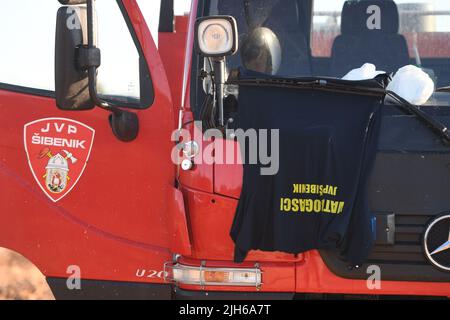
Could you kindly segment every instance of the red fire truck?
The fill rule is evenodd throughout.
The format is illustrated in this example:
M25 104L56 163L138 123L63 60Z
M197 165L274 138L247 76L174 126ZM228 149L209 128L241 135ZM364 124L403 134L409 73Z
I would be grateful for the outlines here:
M388 73L408 64L414 64L427 71L439 89L421 110L443 123L450 122L450 94L444 89L450 85L450 6L442 1L405 1L375 0L351 1L295 0L193 0L190 12L183 16L174 15L173 0L162 0L157 47L137 0L98 1L84 0L54 0L53 9L40 10L39 1L19 0L6 6L0 24L2 43L0 69L0 204L0 246L21 254L35 264L45 276L56 298L231 299L290 299L298 297L345 296L419 296L450 297L450 170L450 149L414 115L404 113L388 102L385 106L378 154L369 189L370 207L377 217L377 240L365 265L351 269L333 252L318 250L295 255L279 252L251 251L243 264L233 263L234 244L229 234L242 186L242 164L196 163L195 154L218 141L203 141L201 129L194 121L220 126L232 123L229 109L238 88L226 82L226 75L243 65L238 50L248 31L256 26L269 28L278 38L282 48L278 76L342 77L348 71L370 61ZM218 112L217 120L205 119L204 103L211 95ZM184 129L195 138L177 144L177 135ZM237 150L237 142L224 136L221 144ZM366 22L378 18L382 21L365 31ZM183 156L177 164L172 161L174 150ZM381 282L372 285L378 271ZM8 30L20 30L12 37ZM27 25L21 34L19 24Z

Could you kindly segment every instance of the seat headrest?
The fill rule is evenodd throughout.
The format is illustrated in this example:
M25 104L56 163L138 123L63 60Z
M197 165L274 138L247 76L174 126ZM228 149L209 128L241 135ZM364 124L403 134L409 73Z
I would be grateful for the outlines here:
M280 0L272 9L271 14L266 23L269 27L272 26L275 28L289 30L294 30L298 31L300 27L299 22L299 11L298 2L294 0Z
M296 29L299 25L299 13L298 2L295 0L250 0L249 3L250 16L254 22L262 22L262 25L258 25L256 26L277 27L280 29ZM245 0L221 0L218 4L219 13L231 15L235 17L239 24L245 24L245 29L247 29L247 24L245 10ZM268 8L267 12L266 12L260 8Z
M342 13L341 28L341 33L349 35L359 35L363 33L376 32L386 34L398 34L399 30L399 13L398 8L395 2L391 0L352 0L345 2ZM376 11L371 10L371 6L376 6L380 9L381 29L372 29L368 28L368 22L370 17L377 14ZM375 10L379 10L376 7Z

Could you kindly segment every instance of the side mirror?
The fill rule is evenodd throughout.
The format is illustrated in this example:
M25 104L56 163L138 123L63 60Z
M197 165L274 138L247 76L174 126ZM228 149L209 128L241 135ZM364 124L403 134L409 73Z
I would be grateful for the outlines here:
M80 4L85 4L87 1L77 0L59 0L60 3L68 5L60 8L57 13L56 30L55 57L55 85L56 103L58 108L64 110L86 110L93 109L95 105L90 96L88 70L82 69L76 61L79 59L79 49L87 44L87 8L84 6L74 6Z
M87 110L99 107L110 112L110 125L115 136L123 142L130 142L137 138L139 130L139 120L137 114L126 111L101 99L97 93L97 69L101 63L101 56L100 49L95 46L96 39L95 0L58 0L61 4L66 5L58 10L56 28L55 63L55 80L56 102L58 108L64 110Z
M219 124L220 127L225 127L224 110L223 104L224 96L225 74L225 60L226 56L234 55L238 49L238 32L236 20L231 16L208 16L197 19L195 29L196 39L195 43L197 51L203 56L213 60L214 64L214 70L213 74L216 92L215 93L216 99L215 103L218 110Z

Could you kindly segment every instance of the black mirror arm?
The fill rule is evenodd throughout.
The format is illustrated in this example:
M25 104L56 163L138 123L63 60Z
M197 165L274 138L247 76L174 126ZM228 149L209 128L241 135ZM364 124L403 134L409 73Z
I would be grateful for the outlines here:
M89 95L91 99L96 106L113 113L119 113L123 111L116 106L99 98L97 91L96 85L97 81L97 69L101 64L101 53L99 49L93 45L89 45L85 46L81 46L77 48L76 60L77 67L81 70L88 71L88 83Z
M94 104L100 108L112 113L111 114L109 121L114 134L118 139L124 142L129 142L136 139L139 131L139 120L137 114L123 110L116 106L99 98L96 87L97 79L97 69L101 63L101 56L100 51L94 44L94 0L87 0L88 39L88 43L87 47L79 48L79 64L81 64L81 68L86 69L88 72L89 94Z
M120 109L116 106L99 98L96 87L97 77L97 68L95 67L89 67L88 71L89 85L89 90L90 96L96 106L117 115L123 112L127 112Z
M101 108L114 113L120 112L121 110L107 102L100 99L98 96L96 88L97 76L97 69L100 65L101 61L100 54L100 50L95 46L94 41L94 0L87 0L86 4L87 6L87 14L88 44L85 50L86 54L82 55L84 59L81 66L87 68L88 72L89 84L89 91L91 98L96 105Z

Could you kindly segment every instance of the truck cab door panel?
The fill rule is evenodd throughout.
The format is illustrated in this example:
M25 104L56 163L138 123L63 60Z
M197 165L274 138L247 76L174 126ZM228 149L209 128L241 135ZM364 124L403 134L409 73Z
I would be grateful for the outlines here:
M16 250L28 257L48 276L65 277L68 264L79 265L85 278L161 282L161 277L141 278L136 275L137 268L149 268L161 271L164 262L171 259L172 227L168 227L172 216L179 215L178 230L183 230L184 206L169 210L175 200L175 168L170 157L172 146L170 136L175 127L172 101L165 71L149 30L135 0L118 1L125 15L124 19L130 26L146 60L151 75L153 88L144 88L154 91L154 101L149 109L133 111L137 113L141 125L137 139L129 143L120 142L112 133L108 120L109 114L101 109L79 112L57 110L52 92L45 97L34 94L33 90L24 90L18 87L11 91L8 86L2 86L0 92L0 117L5 120L0 137L0 188L1 192L0 215L0 245ZM59 118L77 121L95 130L91 153L79 181L65 197L55 203L47 197L36 182L29 167L24 146L24 126L30 122L48 118ZM44 166L36 177L40 180L47 170ZM53 63L51 55L45 63ZM62 148L51 146L57 152ZM33 75L20 74L21 78ZM56 17L56 11L52 11L52 17ZM185 234L178 238L187 239Z

